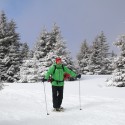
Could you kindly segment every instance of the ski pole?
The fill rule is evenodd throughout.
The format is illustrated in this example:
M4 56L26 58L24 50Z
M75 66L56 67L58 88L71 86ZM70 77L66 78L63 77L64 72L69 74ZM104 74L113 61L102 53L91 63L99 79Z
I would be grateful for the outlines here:
M46 109L47 115L49 115L47 105L46 94L44 82L43 81L44 91L45 99Z
M79 98L80 110L82 110L81 105L81 97L80 84L80 77L79 79Z

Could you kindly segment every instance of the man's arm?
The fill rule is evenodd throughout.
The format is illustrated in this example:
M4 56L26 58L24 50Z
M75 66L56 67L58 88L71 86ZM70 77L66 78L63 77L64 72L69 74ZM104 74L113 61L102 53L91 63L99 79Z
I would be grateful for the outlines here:
M54 66L52 65L48 70L46 74L45 75L45 79L47 79L48 80L50 75L52 74L54 70Z
M76 77L78 75L76 73L65 66L64 67L64 71L69 74L73 77Z

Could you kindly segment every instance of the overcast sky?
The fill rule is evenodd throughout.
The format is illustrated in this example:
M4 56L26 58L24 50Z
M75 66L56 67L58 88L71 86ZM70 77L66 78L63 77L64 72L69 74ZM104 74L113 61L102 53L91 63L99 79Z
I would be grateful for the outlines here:
M111 47L112 50L112 47L115 51L119 50L114 46L113 48L113 43L119 35L124 34L125 34L125 0L0 0L0 11L4 10L8 19L9 20L13 19L16 23L18 28L17 29L17 30L20 35L22 43L23 42L27 42L31 49L34 45L34 44L39 36L41 31L44 26L46 27L49 32L52 28L53 23L56 22L58 26L59 26L63 37L65 41L66 39L67 46L73 56L76 56L80 48L81 43L86 39L90 43L94 40L97 35L101 33L101 31L104 31L104 33L107 38L107 40Z

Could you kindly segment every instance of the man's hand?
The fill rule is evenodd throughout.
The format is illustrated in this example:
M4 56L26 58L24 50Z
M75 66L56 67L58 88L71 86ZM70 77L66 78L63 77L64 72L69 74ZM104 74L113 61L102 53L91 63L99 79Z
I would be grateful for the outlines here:
M42 78L42 82L45 83L43 82L48 81L44 78Z
M78 74L77 77L78 78L80 79L81 78L81 74Z

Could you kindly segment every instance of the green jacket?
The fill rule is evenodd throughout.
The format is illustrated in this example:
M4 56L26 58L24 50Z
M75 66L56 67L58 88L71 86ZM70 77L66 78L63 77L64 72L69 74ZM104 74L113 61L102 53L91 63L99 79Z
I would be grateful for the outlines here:
M52 85L55 86L64 86L64 73L68 73L69 74L73 77L76 77L77 76L76 73L75 73L71 70L66 67L67 66L63 66L64 68L63 70L62 65L63 64L59 65L55 63L48 69L48 70L46 74L45 75L45 79L47 79L48 80L51 74L53 80ZM56 66L56 70L55 67L55 65ZM54 68L55 69L55 73L54 70ZM54 75L53 73L54 72Z

